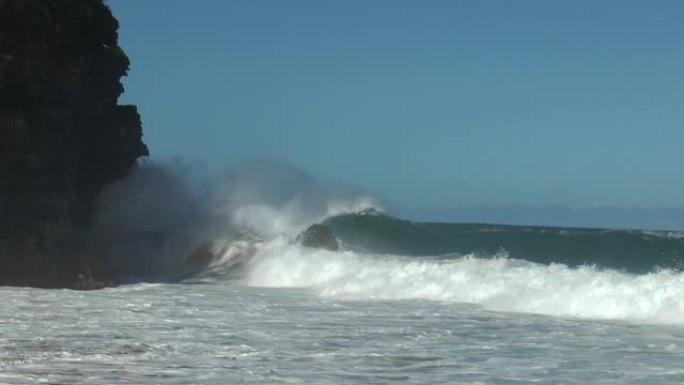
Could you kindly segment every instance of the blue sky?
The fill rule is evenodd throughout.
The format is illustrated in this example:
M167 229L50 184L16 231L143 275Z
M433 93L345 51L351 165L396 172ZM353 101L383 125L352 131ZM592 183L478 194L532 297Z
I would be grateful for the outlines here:
M478 206L663 207L684 208L684 1L478 1L324 0L260 1L115 0L108 2L120 23L120 42L132 61L123 102L137 104L143 117L145 138L154 158L184 157L203 160L216 168L254 157L272 157L291 162L319 178L350 182L379 193L401 207L434 209Z

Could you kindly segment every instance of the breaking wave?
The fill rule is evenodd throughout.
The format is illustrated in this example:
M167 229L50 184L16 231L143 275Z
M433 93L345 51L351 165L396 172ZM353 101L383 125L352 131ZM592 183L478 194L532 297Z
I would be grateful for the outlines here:
M242 278L247 285L289 288L307 288L322 296L348 300L425 300L449 303L473 304L490 310L541 314L554 316L676 324L684 324L684 275L681 271L683 240L679 233L617 230L575 229L466 224L416 223L396 218L374 210L331 217L323 222L332 227L344 247L338 252L301 247L285 237L263 242L241 266Z
M400 219L375 211L367 211L362 213L342 215L329 218L326 222L342 240L356 250L375 253L421 256L438 255L450 253L471 254L487 257L495 256L503 252L511 258L545 264L558 263L573 267L587 265L640 274L648 273L663 268L677 270L684 268L684 235L679 232L662 232L631 230L617 230L473 224L419 223Z
M126 179L109 187L102 195L92 237L93 252L103 253L110 269L123 275L204 273L210 280L238 279L255 286L306 288L324 296L349 300L420 300L473 304L493 310L600 319L614 319L684 324L684 237L682 233L472 224L420 223L395 218L378 210L380 200L358 189L321 182L291 166L270 162L256 162L228 171L221 177L204 180L186 168L152 164L144 165ZM335 252L304 247L292 241L300 231L318 221L330 227L343 247Z
M470 255L450 255L426 258L358 253L350 250L338 252L303 248L281 240L266 244L244 267L244 281L250 285L271 287L308 288L323 296L349 300L427 300L448 303L463 303L479 305L489 310L532 313L556 316L679 324L684 323L684 275L670 269L639 275L588 266L572 267L555 263L547 265L508 258L503 254L485 259Z

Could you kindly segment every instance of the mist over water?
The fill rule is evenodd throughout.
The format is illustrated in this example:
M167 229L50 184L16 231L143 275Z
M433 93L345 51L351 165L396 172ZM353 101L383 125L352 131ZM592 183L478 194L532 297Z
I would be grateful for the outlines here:
M328 217L346 213L355 213L371 208L381 209L385 205L380 198L360 188L346 184L320 181L291 165L280 162L262 160L249 162L236 169L225 172L212 199L212 203L219 213L230 220L231 226L235 228L248 228L263 237L270 238L280 235L295 235L313 223L319 222Z
M273 160L253 160L215 173L200 165L178 160L170 162L144 162L127 177L108 186L102 193L97 204L98 211L89 239L93 253L104 254L113 270L123 274L139 274L156 275L178 272L193 251L205 246L217 253L232 241L248 238L264 240L280 236L293 237L308 226L330 216L383 207L380 199L354 186L320 181L289 164Z

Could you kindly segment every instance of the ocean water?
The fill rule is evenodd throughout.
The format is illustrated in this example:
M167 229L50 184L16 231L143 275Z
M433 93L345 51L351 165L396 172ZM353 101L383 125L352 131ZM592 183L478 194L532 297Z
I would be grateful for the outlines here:
M349 248L336 252L301 248L282 238L255 245L256 251L248 256L228 253L212 270L179 283L140 283L90 292L20 288L0 288L0 384L483 384L684 384L684 275L674 268L659 268L643 274L593 265L573 266L556 262L540 263L510 257L505 252L484 257L473 254L446 254L428 257L387 254Z

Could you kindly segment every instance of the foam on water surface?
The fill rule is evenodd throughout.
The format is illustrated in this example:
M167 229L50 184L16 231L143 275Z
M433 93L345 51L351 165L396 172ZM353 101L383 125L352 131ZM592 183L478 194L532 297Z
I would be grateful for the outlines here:
M301 288L250 287L238 280L204 279L184 284L135 285L88 293L54 290L0 288L5 303L0 310L0 384L195 384L434 384L453 383L476 384L544 383L639 384L680 384L684 379L681 363L684 359L684 328L678 327L489 311L479 305L422 300L420 296L394 295L394 299L375 300L363 290L354 289L321 276L312 278L323 296ZM377 262L403 270L429 271L431 265L398 267L405 261L391 259ZM298 282L270 281L271 285L303 286L304 269ZM433 289L425 289L423 296L433 296Z
M572 268L559 264L544 265L506 258L502 256L484 259L471 256L443 258L424 258L359 254L351 251L335 252L302 248L281 241L268 244L248 262L244 281L253 286L311 288L323 296L359 300L427 300L451 303L465 303L481 305L486 309L596 319L618 319L628 321L684 324L684 274L667 270L638 275L587 266Z

